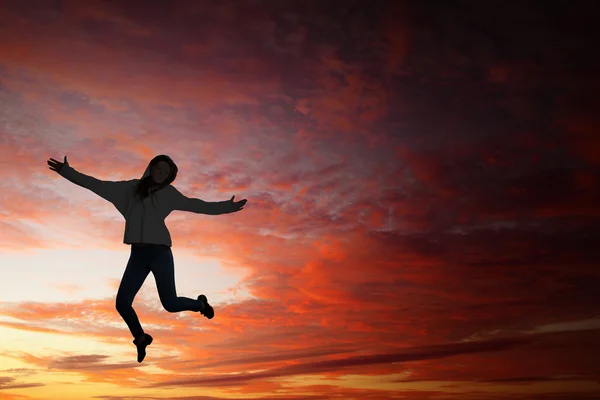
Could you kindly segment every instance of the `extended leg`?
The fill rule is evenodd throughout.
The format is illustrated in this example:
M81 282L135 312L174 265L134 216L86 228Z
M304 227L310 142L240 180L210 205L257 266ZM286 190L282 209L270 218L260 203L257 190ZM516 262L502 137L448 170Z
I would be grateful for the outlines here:
M132 306L133 300L141 287L150 271L143 259L139 256L140 254L132 251L131 255L121 281L116 298L116 308L119 313L127 325L131 333L135 339L139 338L144 332L141 326L138 318Z
M200 311L203 307L201 302L196 299L184 297L178 297L176 292L175 281L173 256L170 248L164 247L160 252L150 266L155 278L157 288L161 302L166 311L170 312L191 311Z

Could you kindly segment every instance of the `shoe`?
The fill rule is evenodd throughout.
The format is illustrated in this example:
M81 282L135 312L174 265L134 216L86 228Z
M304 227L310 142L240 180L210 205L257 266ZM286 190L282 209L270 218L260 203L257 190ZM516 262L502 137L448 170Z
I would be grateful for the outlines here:
M146 350L145 352L146 347L152 343L153 339L149 334L144 333L144 336L140 343L138 343L138 339L134 339L133 343L136 345L137 349L137 354L138 352L137 359L138 363L141 363L144 359L146 355Z
M203 309L199 311L200 313L209 319L212 319L214 316L214 310L210 304L209 304L205 295L200 295L199 297L198 295L198 300L204 305Z

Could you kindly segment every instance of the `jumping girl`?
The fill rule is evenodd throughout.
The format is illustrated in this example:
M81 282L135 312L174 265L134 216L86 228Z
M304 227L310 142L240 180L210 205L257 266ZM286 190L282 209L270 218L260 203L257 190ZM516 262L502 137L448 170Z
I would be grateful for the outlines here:
M154 275L161 303L166 311L171 312L191 311L199 312L210 320L214 317L214 310L203 293L196 299L177 296L176 292L171 237L164 220L174 210L213 215L217 215L241 211L248 200L234 201L234 195L229 201L207 202L197 198L189 198L183 195L171 184L177 176L178 168L171 158L166 155L158 155L150 161L141 179L135 179L123 181L103 181L81 173L69 166L66 155L63 163L51 158L47 162L51 169L70 181L93 192L113 204L126 220L123 244L131 245L131 253L116 296L116 309L127 325L134 339L138 355L137 359L141 364L146 354L146 348L154 339L144 331L132 306L133 300L150 272Z

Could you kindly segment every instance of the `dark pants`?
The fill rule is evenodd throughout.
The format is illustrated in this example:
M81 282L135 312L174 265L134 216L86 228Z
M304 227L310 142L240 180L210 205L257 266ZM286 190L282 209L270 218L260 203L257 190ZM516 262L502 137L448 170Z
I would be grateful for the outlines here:
M140 247L131 245L131 254L120 284L116 298L116 308L128 327L134 339L145 333L132 306L133 300L150 272L154 275L161 303L166 311L170 312L191 311L200 311L200 305L199 300L182 297L176 295L173 255L170 247L163 245L147 245Z

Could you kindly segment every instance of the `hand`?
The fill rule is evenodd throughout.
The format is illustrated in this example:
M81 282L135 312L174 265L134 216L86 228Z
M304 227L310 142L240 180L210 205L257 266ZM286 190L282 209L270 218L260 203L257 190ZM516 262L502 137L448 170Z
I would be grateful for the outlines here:
M235 196L231 196L233 197L229 200L231 209L230 213L231 212L236 212L242 210L247 201L246 199L236 202L233 201Z
M60 162L52 158L50 158L47 162L50 167L49 169L50 169L58 173L60 173L60 171L64 165L65 165L69 166L66 155L64 158L64 162Z

